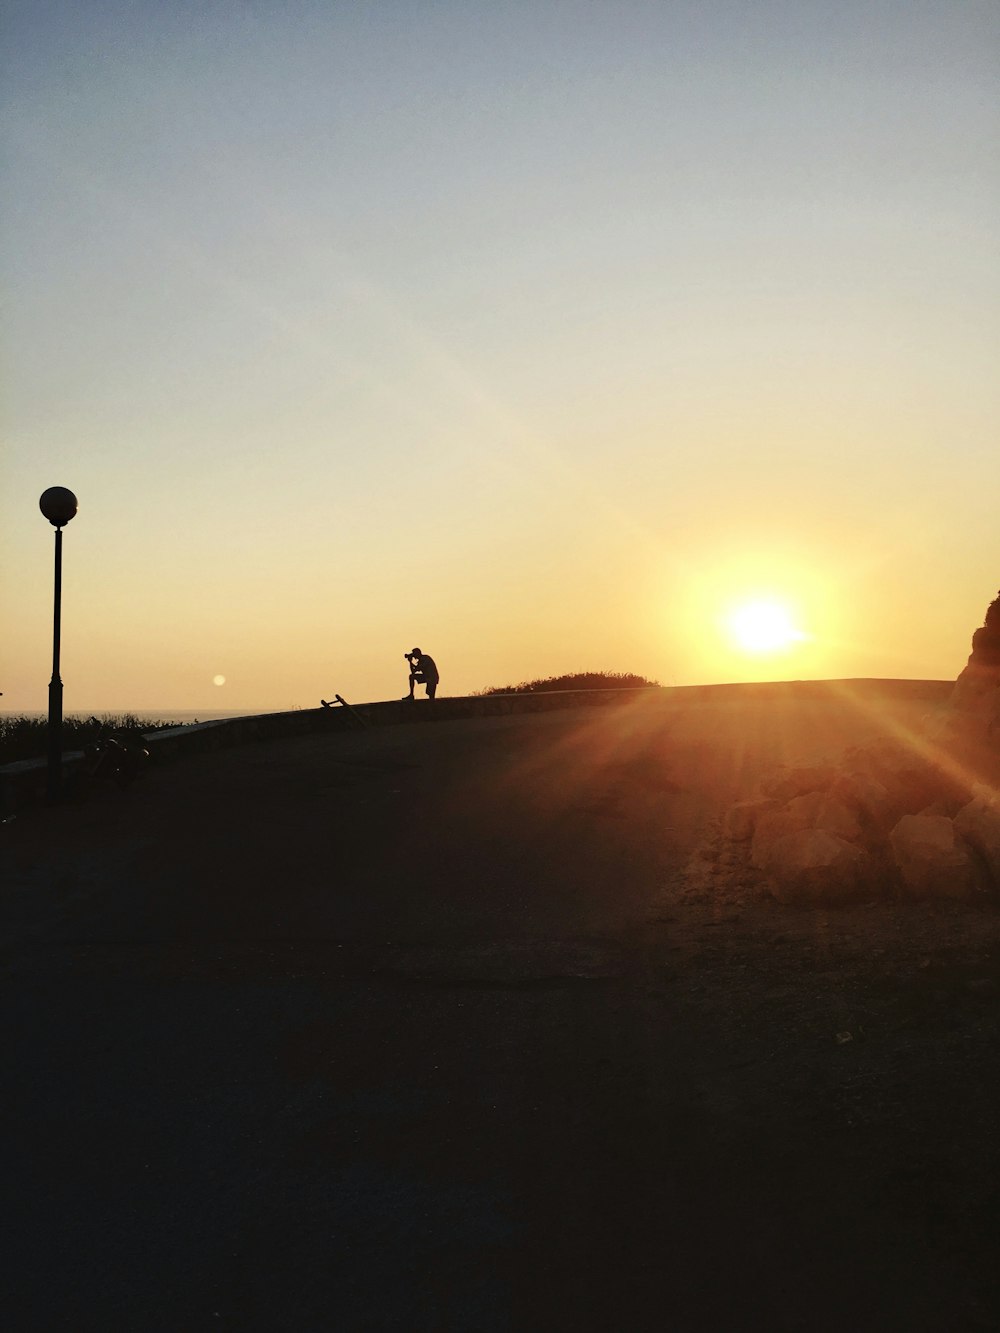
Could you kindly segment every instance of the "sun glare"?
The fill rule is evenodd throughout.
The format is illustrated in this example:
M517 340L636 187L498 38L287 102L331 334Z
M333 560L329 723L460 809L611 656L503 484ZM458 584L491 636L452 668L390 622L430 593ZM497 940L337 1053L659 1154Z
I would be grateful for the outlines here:
M757 654L778 652L787 649L806 637L796 626L787 607L777 602L763 601L753 601L742 605L732 612L728 619L728 629L736 644L745 652Z

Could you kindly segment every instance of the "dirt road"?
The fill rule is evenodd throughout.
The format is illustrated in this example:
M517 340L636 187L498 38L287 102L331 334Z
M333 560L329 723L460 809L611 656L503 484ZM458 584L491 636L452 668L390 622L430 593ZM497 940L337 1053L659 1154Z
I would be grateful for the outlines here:
M399 727L256 745L164 766L133 788L20 818L4 829L4 994L11 1042L6 1067L7 1328L309 1330L980 1330L997 1323L999 917L995 910L867 905L831 914L778 908L727 860L718 815L776 761L818 758L891 726L912 725L921 708L789 697L626 707Z

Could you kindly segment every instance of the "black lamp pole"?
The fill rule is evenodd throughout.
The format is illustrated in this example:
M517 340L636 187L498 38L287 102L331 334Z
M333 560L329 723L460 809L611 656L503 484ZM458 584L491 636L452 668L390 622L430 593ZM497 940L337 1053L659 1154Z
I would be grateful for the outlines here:
M47 793L49 800L57 800L61 792L62 718L62 701L63 687L60 675L62 555L62 527L75 516L78 506L76 496L65 487L51 487L42 494L39 504L42 513L55 528L53 666L49 689Z

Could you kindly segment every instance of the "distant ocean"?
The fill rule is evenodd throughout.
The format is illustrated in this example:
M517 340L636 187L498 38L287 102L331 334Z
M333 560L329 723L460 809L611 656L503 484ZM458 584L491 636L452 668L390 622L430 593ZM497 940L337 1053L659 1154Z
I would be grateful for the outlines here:
M120 709L70 710L65 713L65 717L85 720L91 717L133 715L142 721L151 722L175 722L179 724L217 720L235 717L255 716L263 713L287 711L292 709L250 707L239 709L221 710L213 709L191 710L165 708L161 709ZM47 710L0 709L0 717L16 717L47 718Z

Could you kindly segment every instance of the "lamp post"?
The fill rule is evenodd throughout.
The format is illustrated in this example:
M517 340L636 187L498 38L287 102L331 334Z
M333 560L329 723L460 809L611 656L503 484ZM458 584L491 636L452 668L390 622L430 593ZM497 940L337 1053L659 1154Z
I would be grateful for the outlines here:
M49 690L47 794L50 801L60 796L61 782L62 685L60 674L61 597L62 529L77 513L78 504L76 496L65 487L50 487L41 495L39 503L40 510L55 528L53 667Z

